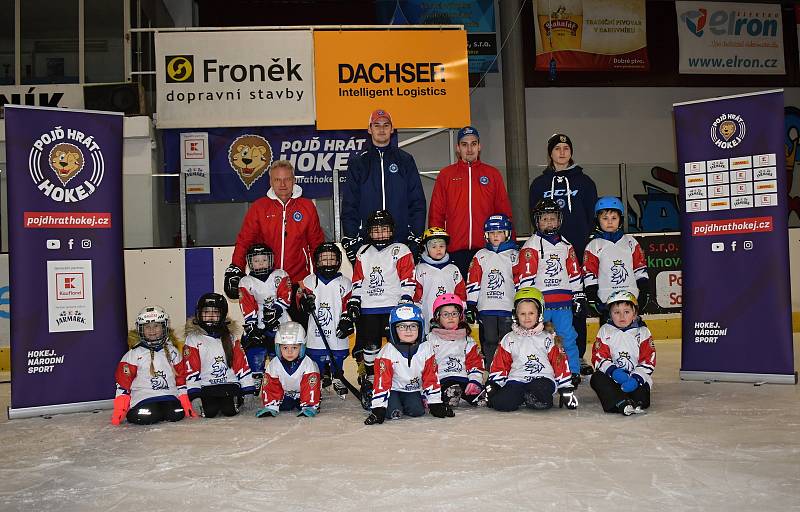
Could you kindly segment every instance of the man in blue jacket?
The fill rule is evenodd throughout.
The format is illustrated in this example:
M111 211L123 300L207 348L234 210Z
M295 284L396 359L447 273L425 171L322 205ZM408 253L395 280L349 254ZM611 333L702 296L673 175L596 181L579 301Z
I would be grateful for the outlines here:
M395 221L395 241L405 243L417 257L419 250L419 239L425 227L426 211L426 201L419 173L413 156L390 144L393 127L391 115L386 110L378 109L370 115L368 129L371 139L368 149L351 160L348 169L347 180L342 186L342 207L341 218L343 233L342 244L351 263L355 261L356 252L363 243L366 220L375 210L388 210Z

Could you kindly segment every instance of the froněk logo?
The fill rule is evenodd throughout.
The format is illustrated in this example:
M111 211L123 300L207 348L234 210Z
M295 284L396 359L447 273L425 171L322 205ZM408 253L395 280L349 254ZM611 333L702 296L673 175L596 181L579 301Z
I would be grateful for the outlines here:
M273 152L269 143L266 139L258 135L246 134L235 139L231 144L229 148L229 163L247 189L249 190L254 183L263 176L271 163L273 158Z
M745 136L746 128L744 119L738 114L729 113L727 114L721 114L712 124L710 130L710 136L714 144L721 149L731 149L739 145Z
M28 159L29 173L36 187L46 196L59 203L75 203L87 198L99 187L104 175L104 158L99 146L94 139L93 135L69 128L65 131L60 125L43 134L33 143ZM86 167L91 161L91 169Z
M166 83L194 83L193 69L193 55L173 55L171 56L165 56Z
M688 11L681 14L681 20L686 23L688 30L698 37L702 37L707 19L707 9L701 8L697 10Z

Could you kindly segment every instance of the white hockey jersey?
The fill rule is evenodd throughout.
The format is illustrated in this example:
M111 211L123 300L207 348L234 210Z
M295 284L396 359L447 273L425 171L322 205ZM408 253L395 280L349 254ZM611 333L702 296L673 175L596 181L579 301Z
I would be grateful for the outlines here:
M320 402L321 386L319 366L310 358L306 356L300 361L298 367L289 375L279 357L271 359L265 370L264 384L261 391L261 398L264 406L277 412L286 395L299 401L300 407L318 407Z
M631 235L624 234L616 243L599 237L591 239L585 250L583 271L584 271L584 286L598 285L598 297L604 304L613 292L623 290L638 296L637 279L648 279L646 258L638 242Z
M194 390L200 391L201 387L222 384L238 384L244 392L255 390L255 384L245 355L238 340L233 341L233 355L232 368L228 366L221 340L204 334L192 333L187 335L183 351L183 359L186 375L187 386L190 392Z
M422 342L418 347L416 352L411 358L410 365L408 358L404 355L391 343L387 343L378 354L374 363L375 377L372 401L372 408L381 407L387 407L390 392L411 392L420 391L429 403L441 403L441 392L436 361L432 345L427 342Z
M345 350L349 348L349 340L337 338L335 334L337 325L345 306L351 295L352 283L350 279L339 274L328 282L314 274L310 274L304 278L300 285L302 290L315 296L316 315L332 350ZM306 343L308 348L315 349L324 349L325 347L313 318L309 318L306 333Z
M115 375L116 383L116 396L128 393L131 397L131 407L135 407L139 403L145 400L162 397L174 397L187 392L185 375L181 361L181 353L169 342L163 349L152 351L140 345L131 349L126 353L118 364ZM153 370L151 374L151 361Z
M469 336L464 336L456 340L444 339L434 330L427 335L427 343L432 344L438 368L438 376L440 381L445 378L452 377L470 381L482 387L484 378L483 374L484 368L483 359L474 340Z
M457 266L451 263L441 266L435 265L422 261L415 267L415 290L413 301L419 305L423 313L426 325L431 325L433 303L438 296L448 293L454 293L466 302L466 289L463 277Z
M473 258L468 271L467 288L468 303L477 304L478 309L481 313L497 316L511 316L516 288L515 287L514 269L518 260L519 251L515 249L509 249L497 252L485 248L478 251Z
M401 243L393 243L381 250L370 244L363 247L358 251L352 279L353 287L351 296L361 298L361 313L370 314L387 313L396 306L402 297L406 296L411 299L414 293L414 262L413 257L407 246Z
M566 355L563 349L554 343L553 334L544 331L531 335L523 334L524 331L515 326L513 330L502 339L495 353L490 370L489 379L503 386L509 381L527 383L536 378L544 377L554 382L558 388L571 387L571 375Z
M276 305L280 306L281 312L279 319L281 323L291 320L287 313L292 289L291 282L288 274L283 269L274 269L266 280L262 281L250 275L241 278L239 285L240 298L239 303L245 323L255 322L258 328L264 329L263 316L264 307L272 308Z
M520 251L518 267L514 270L517 282L519 288L533 286L543 292L547 308L571 307L573 293L583 291L582 273L573 246L562 237L554 244L537 234L533 234L526 242Z
M610 376L614 369L619 368L639 376L652 387L653 383L652 377L656 364L656 352L651 332L647 326L642 323L636 323L623 331L610 323L606 323L600 329L592 349L592 360L595 370L605 373Z

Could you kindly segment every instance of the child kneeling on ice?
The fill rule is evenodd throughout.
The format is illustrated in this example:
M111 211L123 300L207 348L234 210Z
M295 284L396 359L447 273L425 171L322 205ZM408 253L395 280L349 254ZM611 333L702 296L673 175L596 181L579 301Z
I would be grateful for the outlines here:
M389 320L389 342L380 350L375 361L375 382L370 414L365 421L365 425L382 424L387 414L392 419L398 419L403 415L417 417L425 414L424 397L433 416L440 418L455 416L451 408L442 403L441 392L436 361L432 345L424 340L424 322L420 308L413 304L401 304L391 310Z
M578 403L571 381L571 375L566 355L560 344L555 341L553 333L544 329L544 298L542 292L533 287L523 287L514 296L514 324L511 331L502 340L495 354L486 387L488 406L500 411L515 411L523 404L534 409L550 409L553 405L553 396L557 389L561 398L558 406L576 410Z

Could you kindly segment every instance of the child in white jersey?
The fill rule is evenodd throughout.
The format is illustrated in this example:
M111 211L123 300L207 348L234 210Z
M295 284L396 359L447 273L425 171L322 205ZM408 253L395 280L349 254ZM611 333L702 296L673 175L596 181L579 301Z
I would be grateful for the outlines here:
M512 223L505 214L491 215L484 224L484 233L486 241L486 247L475 254L469 268L467 290L467 318L470 323L476 318L480 324L479 337L486 368L490 367L494 354L499 342L511 329L512 322L511 313L515 288L514 268L517 263L519 251L516 243L510 239L512 231Z
M119 425L123 418L132 424L150 424L162 421L179 421L185 417L197 417L187 396L185 372L181 360L181 356L173 330L169 328L169 316L160 306L149 306L142 309L135 320L136 329L129 332L128 339L129 350L123 357L117 367L115 376L117 389L112 416L112 425Z
M436 298L433 305L433 324L426 340L433 345L441 385L443 402L453 407L457 407L461 397L472 405L477 405L476 400L483 389L484 375L483 359L474 340L469 336L470 328L466 321L464 313L465 308L462 299L454 294L443 294Z
M515 325L510 333L503 338L494 358L486 388L489 407L502 411L514 411L524 404L530 408L539 410L552 408L553 404L553 395L557 390L560 396L559 407L565 406L569 409L577 409L578 403L571 381L571 376L565 353L551 332L545 330L543 313L545 300L542 292L532 286L519 289L515 296L514 305Z
M415 291L413 301L420 306L427 326L431 324L432 314L434 301L443 294L456 294L462 301L466 301L466 289L463 277L457 266L451 262L447 249L450 237L446 231L439 227L430 227L424 231L422 239L423 249L420 262L415 267Z
M622 290L612 293L605 304L611 313L609 322L601 326L592 350L592 359L595 371L590 380L590 385L598 395L605 412L628 415L641 413L650 406L650 391L653 383L652 377L656 364L656 352L650 331L637 314L637 298L630 292Z
M256 412L256 417L275 417L282 411L299 410L297 416L314 417L319 411L321 387L320 374L317 364L305 354L306 332L299 323L291 321L280 325L275 337L276 355L267 366L261 395L263 407Z

